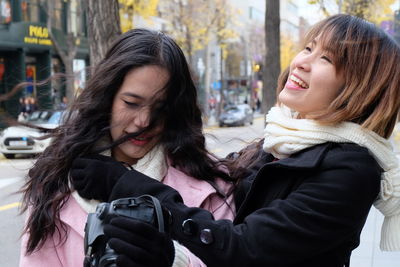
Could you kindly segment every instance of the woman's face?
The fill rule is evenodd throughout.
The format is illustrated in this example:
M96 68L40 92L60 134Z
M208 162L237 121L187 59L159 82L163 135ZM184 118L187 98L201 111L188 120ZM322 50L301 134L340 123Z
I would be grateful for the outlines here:
M150 121L151 104L163 95L160 92L166 84L169 78L168 71L158 66L151 65L133 69L127 73L121 86L114 98L112 107L111 122L111 129L110 130L112 142L128 134L137 132L149 125ZM157 126L149 131L147 131L134 138L129 139L125 142L113 148L112 152L113 156L116 160L126 162L130 164L134 164L148 152L158 143L163 126Z
M331 52L323 49L317 38L306 46L304 50L299 53L291 62L289 76L284 88L279 95L279 99L283 104L296 111L299 112L300 118L305 118L315 112L323 111L338 95L341 89L344 85L344 78L342 73L337 73L332 60Z

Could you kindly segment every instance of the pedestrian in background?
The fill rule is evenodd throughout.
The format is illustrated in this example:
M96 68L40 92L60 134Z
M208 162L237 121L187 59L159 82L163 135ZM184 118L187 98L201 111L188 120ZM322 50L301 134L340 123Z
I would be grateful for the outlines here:
M400 50L398 45L385 33L371 23L351 15L337 15L328 18L315 25L307 35L304 48L292 61L289 69L281 75L278 87L278 104L269 111L266 117L267 124L263 141L253 144L231 158L231 176L241 179L234 195L238 212L233 222L225 220L215 220L207 210L186 207L175 190L133 170L126 172L122 175L114 170L119 164L110 164L106 177L112 173L119 177L111 193L111 199L149 194L157 197L172 214L171 237L185 245L208 266L342 267L349 266L351 253L359 244L360 234L372 204L386 216L382 227L381 250L400 250L400 172L398 160L388 140L397 121L400 103ZM109 223L105 229L108 237L115 243L124 242L124 246L114 248L121 257L130 259L130 263L122 266L136 266L140 261L139 255L159 244L155 242L139 243L143 230L162 236L155 228L145 228L146 224L137 220L128 218ZM88 172L72 179L93 179L97 174ZM163 252L153 257L166 257L174 251L165 245ZM86 168L99 163L86 161ZM84 195L88 193L81 189L80 194ZM74 169L79 170L82 166L77 165ZM151 266L144 263L139 266ZM189 224L191 231L186 231Z
M205 139L202 133L201 113L197 101L197 93L185 58L182 51L172 39L163 33L141 29L134 29L120 36L97 67L94 73L88 82L87 87L73 103L66 121L50 135L53 139L51 145L42 153L29 173L23 191L23 211L29 210L22 240L20 266L65 266L74 267L83 265L84 255L84 229L88 212L94 212L99 201L107 201L113 184L101 184L109 178L103 177L103 173L114 160L121 163L116 171L123 173L127 170L127 166L138 170L158 181L173 187L179 191L187 205L205 208L212 213L215 218L232 220L235 213L232 192L232 184L224 170L205 148ZM160 242L167 242L174 252L168 259L168 264L176 266L199 266L203 263L179 243L169 243L170 238L166 235L156 239ZM79 171L80 175L87 172L98 173L89 184L76 181L72 187L69 175L71 163L75 158L85 156L89 162L98 161L98 166L91 165L89 169ZM155 253L141 260L153 266L162 265L164 258L155 257L164 246L154 247ZM74 189L89 190L93 194L81 197ZM119 258L122 263L127 260ZM154 241L150 235L146 237Z
M32 97L27 98L29 99L30 113L34 113L33 112L38 110L38 107L36 98L31 96Z
M59 106L60 109L66 109L68 106L68 98L65 96L63 96L62 101Z
M21 106L21 113L20 113L24 119L25 119L38 109L35 98L34 98L30 96L22 99L23 100L23 104ZM20 118L19 120L21 120ZM21 99L20 100L21 102Z
M25 107L25 99L26 98L22 97L20 98L19 99L19 108L18 117L18 121L20 121L20 122L25 120L26 118L24 113Z

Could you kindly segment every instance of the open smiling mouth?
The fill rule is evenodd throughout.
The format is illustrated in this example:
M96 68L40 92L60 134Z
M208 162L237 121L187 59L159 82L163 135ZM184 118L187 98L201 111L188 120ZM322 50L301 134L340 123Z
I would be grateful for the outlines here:
M291 81L302 88L307 89L309 88L308 84L304 82L304 81L293 75L290 75L289 78Z

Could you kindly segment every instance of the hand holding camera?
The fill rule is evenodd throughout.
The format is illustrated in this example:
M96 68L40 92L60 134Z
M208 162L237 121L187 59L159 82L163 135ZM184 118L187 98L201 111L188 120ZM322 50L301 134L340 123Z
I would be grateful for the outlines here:
M166 233L159 232L155 227L137 219L124 217L115 217L104 228L104 232L109 239L109 245L115 252L118 256L116 260L117 266L121 267L142 266L164 266L171 267L174 259L175 249L172 240Z
M85 260L84 267L127 266L171 266L173 262L174 258L175 249L172 241L166 232L170 223L170 217L169 212L163 209L157 199L149 195L145 195L135 198L126 198L114 200L110 203L101 203L97 206L96 213L89 213L85 229Z

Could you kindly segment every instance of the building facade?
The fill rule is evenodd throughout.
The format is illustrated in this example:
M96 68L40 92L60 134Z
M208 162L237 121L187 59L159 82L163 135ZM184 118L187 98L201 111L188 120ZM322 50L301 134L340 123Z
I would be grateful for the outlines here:
M45 80L55 73L64 71L62 61L53 45L47 26L48 14L46 6L42 6L40 0L0 0L0 96L9 93L18 84L22 82L32 82L4 101L0 101L0 114L8 114L16 117L19 112L19 100L23 97L35 97L39 108L44 109L53 108L65 94L65 86L48 83L43 86L36 86L35 83ZM89 57L84 16L77 14L77 8L80 1L76 0L65 1L61 0L49 0L55 5L51 21L53 35L64 51L66 48L66 34L75 33L80 35L75 65L79 66L86 65Z

